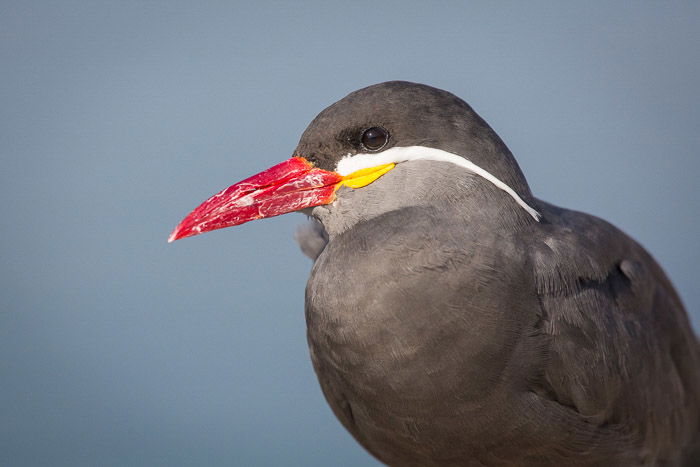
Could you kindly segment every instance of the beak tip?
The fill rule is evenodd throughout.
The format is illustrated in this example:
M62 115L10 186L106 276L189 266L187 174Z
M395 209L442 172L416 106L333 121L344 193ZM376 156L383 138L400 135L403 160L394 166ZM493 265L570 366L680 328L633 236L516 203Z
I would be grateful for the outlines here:
M169 236L167 240L167 243L171 243L183 237L182 232L180 226L177 226L172 232Z

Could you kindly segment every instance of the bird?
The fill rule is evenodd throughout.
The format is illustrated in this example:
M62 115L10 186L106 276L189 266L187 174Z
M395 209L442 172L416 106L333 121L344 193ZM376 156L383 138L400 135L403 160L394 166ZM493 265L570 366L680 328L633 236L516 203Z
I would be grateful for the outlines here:
M338 420L367 451L384 464L395 466L700 466L700 346L681 300L662 268L640 244L611 224L592 215L562 208L534 197L511 151L496 133L464 100L449 92L416 82L390 81L356 90L319 113L304 131L290 159L219 192L194 209L172 232L169 241L294 211L305 213L317 224L297 234L303 250L314 260L304 297L309 353L323 393Z

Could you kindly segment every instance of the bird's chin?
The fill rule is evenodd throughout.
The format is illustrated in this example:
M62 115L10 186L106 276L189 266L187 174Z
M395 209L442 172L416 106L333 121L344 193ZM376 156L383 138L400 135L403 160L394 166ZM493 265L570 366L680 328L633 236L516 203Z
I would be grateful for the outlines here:
M307 208L301 211L299 211L317 220L322 224L324 224L324 220L327 220L331 214L331 210L332 204L328 205L324 205Z

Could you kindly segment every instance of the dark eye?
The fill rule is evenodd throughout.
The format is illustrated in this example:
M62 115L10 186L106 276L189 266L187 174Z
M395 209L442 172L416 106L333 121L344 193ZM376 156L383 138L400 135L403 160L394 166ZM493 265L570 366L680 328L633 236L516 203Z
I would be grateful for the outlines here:
M375 151L385 146L389 138L389 134L384 128L380 127L372 127L365 130L362 134L361 138L361 142L364 147L369 150Z

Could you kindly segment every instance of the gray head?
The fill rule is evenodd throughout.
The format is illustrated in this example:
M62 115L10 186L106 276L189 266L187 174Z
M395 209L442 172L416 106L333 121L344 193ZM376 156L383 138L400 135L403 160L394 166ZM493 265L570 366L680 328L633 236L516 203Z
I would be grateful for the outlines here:
M324 110L313 120L304 132L293 155L304 157L324 170L336 170L338 162L348 154L377 153L396 147L422 146L443 150L463 157L489 172L512 188L523 198L530 198L530 192L526 180L512 154L496 133L466 102L449 92L425 85L403 81L391 81L370 86L353 92ZM366 148L362 142L363 132L374 127L386 129L389 136L386 144L378 149Z
M355 169L369 167L387 162L399 162L398 167L372 184L357 190L340 188L337 203L315 208L311 213L322 221L331 234L342 232L359 221L373 217L386 211L426 202L437 202L439 197L455 198L454 190L447 190L474 176L474 167L456 167L452 164L435 164L458 157L488 173L479 175L493 177L509 188L526 204L532 202L532 195L520 168L506 145L482 118L465 102L451 93L421 84L399 81L391 81L367 87L354 92L325 109L313 120L303 134L293 155L304 157L322 169L335 171L345 175ZM357 163L353 164L353 159L362 159ZM489 183L481 179L478 183Z

